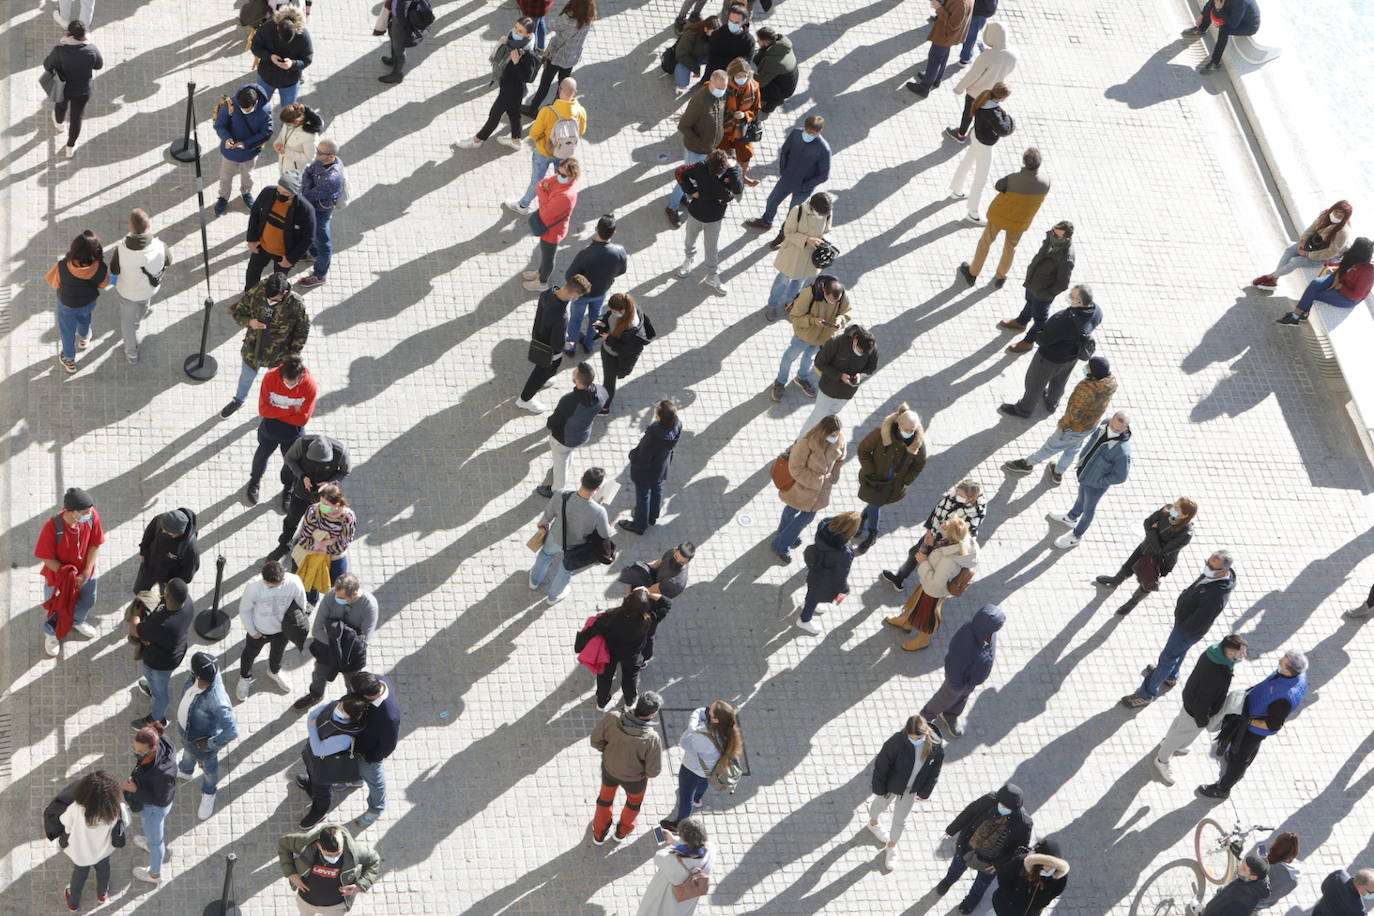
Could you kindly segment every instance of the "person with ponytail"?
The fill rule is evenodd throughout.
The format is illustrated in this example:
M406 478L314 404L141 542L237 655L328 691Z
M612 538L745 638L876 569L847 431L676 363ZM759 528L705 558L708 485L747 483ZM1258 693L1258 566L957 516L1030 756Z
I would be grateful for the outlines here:
M883 866L889 870L894 867L897 843L903 831L906 819L915 801L927 801L931 795L940 775L944 758L943 742L920 714L909 717L903 729L887 739L874 761L872 771L873 798L869 805L868 831L884 845ZM879 820L880 816L894 800L890 834L882 832Z
M949 190L952 198L959 200L968 199L966 221L983 226L987 221L981 212L980 203L989 173L993 146L1004 136L1010 135L1014 129L1014 121L1000 106L1011 94L1005 83L998 82L991 88L979 94L973 102L972 140L952 178ZM973 173L971 186L964 191L964 185L971 169Z
M598 411L602 415L609 414L616 390L617 380L628 377L644 349L657 335L652 323L647 315L640 310L633 296L627 293L616 293L609 298L606 312L593 327L601 341L601 358L603 369L602 383L607 393L606 404Z
M164 734L166 726L163 722L153 721L137 729L133 741L134 767L129 778L120 786L131 809L141 814L144 834L134 836L134 845L148 852L148 865L135 867L132 872L135 879L156 885L162 881L162 865L166 856L164 825L175 798L177 775L177 754L171 740Z

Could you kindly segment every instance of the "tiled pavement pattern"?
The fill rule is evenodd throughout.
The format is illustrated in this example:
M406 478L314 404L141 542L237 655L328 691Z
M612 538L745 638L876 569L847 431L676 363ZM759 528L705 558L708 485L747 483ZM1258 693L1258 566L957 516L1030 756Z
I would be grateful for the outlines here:
M824 112L836 157L838 273L854 285L858 318L877 332L882 366L843 417L860 434L904 399L926 420L932 459L907 501L885 513L891 532L854 567L852 599L825 611L820 641L791 627L802 569L773 566L764 544L781 508L765 469L810 408L793 386L780 406L764 394L787 331L759 319L772 259L737 222L759 211L768 181L733 208L725 234L727 297L671 276L682 238L664 227L662 201L675 155L670 84L654 68L673 6L608 0L577 73L592 120L576 233L613 208L633 258L626 280L662 333L577 461L619 473L655 398L677 397L688 429L673 469L664 526L642 539L622 534L623 558L648 558L682 537L700 543L692 588L667 621L643 681L682 710L721 696L742 704L752 775L733 799L708 794L708 823L721 854L710 903L717 912L947 913L960 898L929 895L948 854L939 829L970 798L1011 777L1025 789L1039 833L1058 833L1074 869L1060 914L1154 912L1159 888L1185 883L1192 827L1204 813L1301 830L1307 876L1287 912L1310 906L1328 869L1374 860L1361 802L1370 782L1365 721L1371 654L1339 611L1358 602L1374 572L1366 464L1300 334L1271 324L1281 306L1246 295L1240 284L1271 263L1283 236L1221 78L1198 79L1199 50L1173 40L1188 14L1175 2L1135 0L1113 5L1010 0L999 15L1022 54L1009 104L1019 130L996 150L992 178L1011 170L1023 146L1040 145L1055 186L1017 261L1018 278L1045 227L1066 216L1078 225L1078 280L1093 284L1108 316L1099 338L1123 380L1116 406L1134 412L1136 461L1130 481L1110 492L1087 541L1068 555L1053 551L1044 512L1065 507L1074 487L1003 478L997 466L1040 442L1050 426L999 419L994 406L1019 389L1025 361L1006 355L994 321L1016 312L1020 287L963 289L953 278L978 237L944 193L957 153L938 133L959 111L947 85L920 104L902 89L924 26L924 3L833 4L788 0L764 19L793 35L806 79L786 114L771 120L758 160L766 168L791 117ZM452 156L447 144L473 131L488 108L486 51L514 18L510 5L449 1L401 87L384 87L368 8L320 0L312 24L318 54L305 95L340 139L356 201L335 220L339 250L328 285L308 295L314 330L305 354L324 391L314 428L345 440L357 461L348 489L362 519L352 563L383 606L374 666L395 674L406 715L403 741L387 767L392 805L365 835L384 855L384 875L357 913L631 913L648 876L651 838L595 849L586 839L596 780L590 681L570 653L575 627L614 593L610 573L581 575L569 600L551 611L525 588L529 534L546 459L543 421L514 409L533 301L515 279L532 248L523 224L496 206L525 187L529 157L496 146ZM126 770L134 670L115 623L151 513L185 503L200 510L207 559L195 595L208 602L215 554L227 556L230 607L277 533L279 513L239 501L254 438L252 411L219 421L236 369L239 336L223 310L241 281L243 204L210 224L215 381L191 385L179 368L198 341L203 297L192 172L162 154L181 126L186 79L196 80L201 142L214 98L244 82L248 60L226 2L99 0L93 37L107 56L77 159L62 164L36 88L37 63L57 37L48 5L10 4L6 25L8 128L0 135L9 293L3 385L7 579L0 723L8 724L0 912L56 910L68 862L37 836L41 806L72 777L94 766ZM1231 802L1213 807L1190 792L1213 771L1199 754L1180 761L1174 789L1150 781L1146 754L1178 706L1176 694L1133 717L1114 705L1163 643L1176 591L1216 545L1235 549L1241 582L1223 623L1247 633L1259 659L1240 668L1239 682L1259 680L1289 644L1309 650L1314 688L1303 714L1270 743ZM185 787L168 823L175 854L162 889L130 885L134 850L118 853L112 913L197 913L219 891L224 853L238 853L237 890L246 914L294 913L274 852L306 807L287 777L305 733L287 698L263 686L237 709L243 737L228 750L220 808L203 824ZM870 755L935 690L947 637L982 602L1002 602L1010 615L994 676L975 701L934 798L913 815L897 871L884 875L853 811L866 797ZM145 362L130 368L118 353L111 293L96 312L97 337L72 379L55 372L52 303L42 273L83 226L115 240L130 206L149 208L180 259L148 324ZM879 623L894 597L876 574L897 560L938 494L968 472L984 480L991 498L982 574L929 651L911 657ZM90 488L110 531L101 570L100 637L55 665L41 654L31 542L65 486ZM1121 622L1089 583L1129 551L1148 510L1183 493L1201 500L1200 533L1162 594ZM677 756L645 802L646 826L669 809ZM243 642L239 624L215 649L230 669ZM853 465L831 508L858 508ZM341 800L340 819L364 810L357 792ZM256 172L260 188L276 174L270 153ZM298 685L307 665L289 654Z

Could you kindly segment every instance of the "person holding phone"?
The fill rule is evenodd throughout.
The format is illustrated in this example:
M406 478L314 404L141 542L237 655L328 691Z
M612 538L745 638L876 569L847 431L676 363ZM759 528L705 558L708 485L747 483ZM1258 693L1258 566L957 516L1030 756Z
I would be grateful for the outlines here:
M636 916L692 916L705 895L704 887L700 894L681 899L678 895L686 882L696 883L699 877L708 879L715 859L715 848L709 843L704 824L699 817L693 816L680 821L675 831L661 828L665 845L654 854L655 871L636 910Z
M781 357L778 372L770 391L770 399L775 402L781 402L794 363L798 363L796 375L790 379L807 397L816 398L818 392L814 361L820 351L850 319L853 304L844 284L831 274L821 274L808 286L784 303L780 297L776 300L779 308L784 308L793 329L792 341ZM812 237L810 241L819 241L819 237Z
M837 416L855 395L860 385L877 370L878 358L876 341L872 333L857 325L851 325L843 333L831 338L819 351L814 364L821 376L816 402L810 415L801 427L803 434L827 415Z
M743 742L735 707L723 700L718 700L705 707L700 707L693 711L688 726L678 742L684 756L679 771L677 806L674 815L659 822L659 830L675 831L702 803L706 791L710 786L710 775L722 762L731 763L737 761L743 752Z

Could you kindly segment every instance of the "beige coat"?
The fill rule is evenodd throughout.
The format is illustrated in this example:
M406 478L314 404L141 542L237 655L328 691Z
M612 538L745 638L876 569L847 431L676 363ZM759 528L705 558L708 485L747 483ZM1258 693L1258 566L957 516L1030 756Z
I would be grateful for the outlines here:
M796 336L809 344L821 347L848 324L851 301L847 290L833 306L823 295L818 299L814 296L813 288L808 286L802 289L797 298L787 312ZM838 326L816 325L814 319L819 317Z
M806 243L808 238L823 238L831 226L831 216L822 216L813 210L807 201L789 211L782 227L784 242L775 259L775 268L790 279L812 279L820 273L811 260L813 246Z
M845 435L841 432L836 443L825 442L822 438L818 444L814 442L815 438L808 433L792 445L789 456L788 468L795 481L794 485L779 494L783 502L800 511L817 512L828 506L831 488L838 478L846 446Z
M977 569L977 545L970 537L966 542L969 550L967 554L960 554L961 545L955 544L939 547L931 551L925 560L918 564L917 571L922 588L927 595L939 599L950 597L947 586L964 568Z
M273 142L274 146L281 143L284 148L280 155L281 163L281 172L294 171L302 172L315 159L317 135L306 131L302 126L283 124L280 131Z

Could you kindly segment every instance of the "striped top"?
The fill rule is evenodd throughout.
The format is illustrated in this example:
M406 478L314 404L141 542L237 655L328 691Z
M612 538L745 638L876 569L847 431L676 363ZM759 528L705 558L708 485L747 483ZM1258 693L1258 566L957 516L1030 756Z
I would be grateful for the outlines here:
M320 502L310 506L302 520L296 542L311 552L324 552L331 557L339 557L345 554L356 532L356 516L351 508L338 507L331 513L326 514L320 510Z

